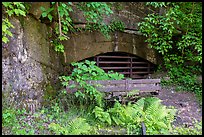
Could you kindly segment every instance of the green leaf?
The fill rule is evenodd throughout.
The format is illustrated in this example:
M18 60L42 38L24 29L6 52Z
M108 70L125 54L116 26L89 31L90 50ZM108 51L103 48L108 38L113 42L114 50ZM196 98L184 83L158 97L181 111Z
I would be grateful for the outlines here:
M7 42L9 41L7 37L2 37L2 41L5 43L9 43Z
M6 25L2 25L2 31L5 32L6 31L8 27Z
M64 11L63 10L59 10L60 17L63 17L64 15Z
M13 3L11 2L2 2L2 4L6 7L7 7Z
M68 86L68 82L62 82L63 87L64 86Z
M60 41L67 40L68 40L68 38L63 36L59 36L61 37L58 37Z
M70 85L72 86L68 86L71 88L75 88L77 86L74 84Z
M42 17L46 17L47 15L46 11L45 13L44 11L42 14Z
M6 11L9 16L13 15L14 11L13 13L13 10L8 10Z
M19 10L19 14L25 16L26 16L26 12L25 12L21 10Z
M62 7L66 8L68 6L64 3L62 3Z
M46 11L46 9L45 8L41 6L40 8L42 11Z
M9 31L5 31L8 33L6 34L12 37L14 35Z
M51 14L48 14L48 17L50 21L52 21L52 17L53 18Z

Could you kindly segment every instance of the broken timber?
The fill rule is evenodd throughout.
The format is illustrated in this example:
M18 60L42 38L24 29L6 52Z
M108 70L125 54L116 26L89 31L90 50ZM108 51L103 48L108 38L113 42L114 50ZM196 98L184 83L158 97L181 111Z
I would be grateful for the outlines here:
M160 79L143 79L131 80L125 79L127 80L91 80L87 81L87 83L95 87L98 91L107 93L111 93L111 97L117 96L121 96L128 95L130 92L131 94L132 95L137 95L141 96L147 93L149 93L152 95L157 95L161 89L160 84ZM70 85L66 87L67 92L69 93L73 93L77 91L78 90L76 87L74 88L69 87L74 84L75 85L77 85L77 83L73 81L70 81L69 84Z

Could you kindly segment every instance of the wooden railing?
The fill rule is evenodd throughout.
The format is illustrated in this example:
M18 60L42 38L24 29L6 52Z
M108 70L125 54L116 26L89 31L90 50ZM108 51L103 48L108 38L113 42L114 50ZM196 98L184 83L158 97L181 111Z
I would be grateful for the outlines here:
M160 79L145 79L131 80L125 79L127 80L96 80L98 81L91 80L86 82L88 83L96 88L97 90L101 92L112 93L112 96L114 96L126 95L130 92L135 91L139 91L134 93L136 94L134 95L140 95L145 92L145 93L150 92L148 93L158 94L161 89L160 84ZM73 81L70 81L69 84L70 85L66 87L68 93L72 93L77 91L77 87L73 88L68 87L73 84L77 85L77 83Z

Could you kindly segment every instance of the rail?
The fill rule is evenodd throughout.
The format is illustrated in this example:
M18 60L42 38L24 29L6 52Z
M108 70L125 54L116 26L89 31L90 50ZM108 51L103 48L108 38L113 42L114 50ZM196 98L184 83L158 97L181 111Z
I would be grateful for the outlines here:
M135 90L134 95L141 95L144 93L158 94L161 89L160 83L160 79L143 79L131 80L127 79L125 80L100 80L94 81L96 80L91 80L87 81L87 83L95 87L98 91L103 92L109 93L113 93L112 96L128 95L126 94L131 93ZM76 85L78 84L74 81L70 81L68 86L66 88L68 93L73 93L77 91L77 87L73 88L69 87L74 84Z

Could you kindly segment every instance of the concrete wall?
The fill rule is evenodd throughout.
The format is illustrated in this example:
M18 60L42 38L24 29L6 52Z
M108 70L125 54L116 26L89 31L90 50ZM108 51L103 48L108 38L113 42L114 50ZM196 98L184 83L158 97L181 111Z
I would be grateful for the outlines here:
M117 46L114 37L113 37L109 40L104 37L101 33L97 32L90 33L86 32L79 32L79 33L71 35L69 35L70 39L68 41L64 41L63 44L65 45L65 49L66 53L67 63L79 61L84 59L90 57L103 53L110 52L124 52L131 53L148 60L149 61L155 64L157 64L156 55L155 51L152 49L150 49L144 41L146 39L142 36L133 34L118 32L118 37L117 42L118 40L118 44Z
M112 2L113 4L113 8L114 14L110 15L109 17L105 17L104 20L106 23L110 23L110 21L114 19L118 19L124 22L125 24L125 28L129 29L138 30L138 23L143 20L143 19L147 14L155 12L159 12L158 10L154 9L151 8L145 5L145 2ZM75 12L71 12L70 15L75 23L82 23L80 24L86 23L86 21L83 15L83 12L77 9L75 5L77 5L78 2L73 2L73 8Z
M111 52L115 52L120 51L134 54L143 58L157 65L157 56L154 50L149 48L145 42L145 38L138 31L138 23L148 14L154 12L159 12L154 9L150 9L150 8L146 6L144 2L113 2L114 9L113 7L114 14L109 17L107 17L103 20L107 23L114 19L122 20L125 24L125 32L117 32L117 38L115 37L115 33L111 34L111 39L107 39L100 33L95 31L91 33L85 32L78 32L74 34L69 35L70 39L64 42L67 61L67 63L78 61L102 53ZM86 21L83 15L83 12L79 10L74 7L74 11L77 11L70 14L73 19L73 22L79 24L86 24ZM73 3L76 4L77 2Z

